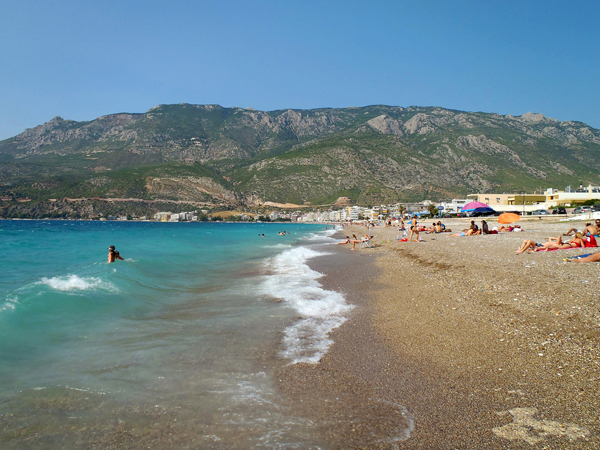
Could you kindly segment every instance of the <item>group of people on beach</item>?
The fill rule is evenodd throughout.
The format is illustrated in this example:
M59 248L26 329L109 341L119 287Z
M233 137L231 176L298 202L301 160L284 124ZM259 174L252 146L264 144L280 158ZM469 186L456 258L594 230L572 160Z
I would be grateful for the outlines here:
M361 244L362 243L366 243L371 241L374 237L374 236L365 235L362 239L357 238L355 234L353 234L351 239L349 236L346 236L344 241L336 243L336 245L342 245L351 243L352 245L352 250L355 250L355 247L357 243Z
M572 228L559 237L549 237L547 241L542 243L529 239L525 240L516 253L547 251L577 248L597 248L600 231L600 219L596 219L594 224L586 223L583 229ZM523 231L520 225L502 225L490 228L487 222L482 219L480 228L472 219L469 227L459 233L448 235L454 237L498 234L502 232L514 232ZM432 234L451 232L441 221L434 222L431 226L423 226L418 224L418 218L415 214L407 224L410 224L410 242L423 241L419 236L420 232ZM352 250L355 250L357 242L359 244L370 241L373 237L369 234L359 239L356 235L346 236L345 240L336 245L352 244ZM600 252L589 255L582 255L564 259L565 261L588 262L600 262ZM405 231L401 241L408 241L404 218L400 218L398 231ZM564 241L562 236L574 236L570 241ZM392 224L387 220L384 226L388 227Z
M532 253L541 251L545 252L555 250L560 250L576 248L594 248L598 246L596 238L600 238L600 219L596 219L595 224L590 223L586 223L583 230L572 228L562 235L556 238L550 236L547 241L542 243L531 240L525 240L516 252L517 254L521 254L527 251ZM600 261L600 252L585 257L565 258L565 261L588 262ZM564 242L561 236L571 236L574 232L574 236L570 241Z
M479 235L490 235L497 234L501 232L523 231L519 225L514 226L506 226L502 225L499 227L494 227L490 229L488 224L485 220L481 220L481 228L472 220L469 228L463 230L459 233L450 236L457 237Z
M406 231L404 218L401 217L398 231L404 231L403 237L400 241L406 241L410 240L412 242L416 241L418 242L422 240L419 235L420 232L428 233L429 234L434 233L438 233L451 232L452 230L446 228L446 226L440 221L434 222L431 226L427 227L418 224L418 216L415 214L409 222L410 226L410 238L406 238Z

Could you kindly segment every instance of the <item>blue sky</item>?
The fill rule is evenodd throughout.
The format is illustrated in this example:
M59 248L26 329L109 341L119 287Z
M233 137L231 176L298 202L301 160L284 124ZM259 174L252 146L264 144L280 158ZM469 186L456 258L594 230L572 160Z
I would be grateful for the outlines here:
M592 1L351 1L304 0L242 1L162 1L0 0L0 139L7 138L59 115L66 119L85 120L116 112L143 112L156 105L174 103L215 104L268 109L364 106L373 104L431 106L519 115L532 110L560 120L578 120L600 129L600 2Z

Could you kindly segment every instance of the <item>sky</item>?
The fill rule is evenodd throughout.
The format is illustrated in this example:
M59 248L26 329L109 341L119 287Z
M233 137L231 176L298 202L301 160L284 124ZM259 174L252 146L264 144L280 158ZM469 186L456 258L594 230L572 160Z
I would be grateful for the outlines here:
M159 104L187 103L208 104L264 110L362 106L377 104L397 106L439 106L453 109L519 115L531 111L561 120L576 120L600 129L600 5L599 1L510 1L441 1L231 0L98 0L0 0L0 139L6 139L58 116L79 121L119 112L141 113Z

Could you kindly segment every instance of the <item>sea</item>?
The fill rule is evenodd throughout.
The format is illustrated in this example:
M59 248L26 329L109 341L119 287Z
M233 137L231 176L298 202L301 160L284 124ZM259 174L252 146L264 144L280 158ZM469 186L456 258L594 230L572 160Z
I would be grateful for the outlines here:
M345 321L352 307L341 293L323 288L319 280L322 275L309 267L309 261L327 254L334 240L332 226L282 223L245 224L237 223L186 223L0 220L0 449L49 448L322 448L322 437L316 434L311 419L296 414L294 406L277 389L277 371L286 365L302 363L316 364L332 344L329 333ZM114 245L124 259L107 264L108 245Z

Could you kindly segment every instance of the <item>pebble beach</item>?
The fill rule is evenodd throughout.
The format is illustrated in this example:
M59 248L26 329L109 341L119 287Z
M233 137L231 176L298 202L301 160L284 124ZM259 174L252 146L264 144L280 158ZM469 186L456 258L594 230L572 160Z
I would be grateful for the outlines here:
M324 274L323 287L343 292L350 303L356 305L347 322L331 334L334 344L318 365L298 364L285 367L279 375L280 388L320 426L332 448L526 448L589 449L600 448L599 346L600 342L600 264L565 263L564 257L594 252L599 249L580 249L514 254L525 238L542 242L582 223L535 219L518 221L525 231L451 238L450 233L421 234L422 242L398 242L398 227L372 229L374 248L351 249L350 245L332 245L331 255L313 261L314 268ZM455 232L469 227L466 219L447 220L443 222ZM365 235L366 227L350 226L337 235ZM491 217L490 228L496 224Z

